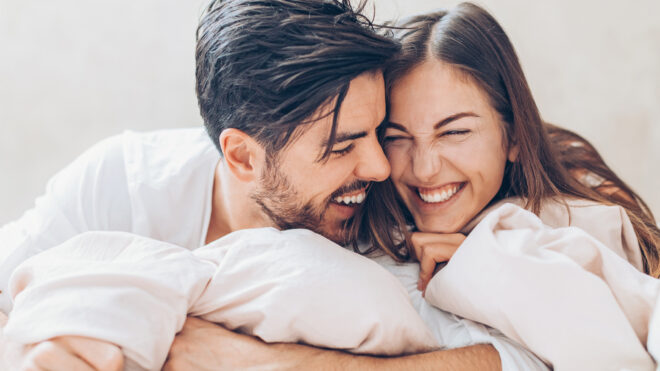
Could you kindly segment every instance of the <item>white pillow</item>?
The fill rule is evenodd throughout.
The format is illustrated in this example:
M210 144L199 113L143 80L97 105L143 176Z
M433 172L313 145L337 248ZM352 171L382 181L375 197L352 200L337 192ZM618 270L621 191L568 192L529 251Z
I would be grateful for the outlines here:
M272 342L298 342L361 353L392 355L432 350L439 346L409 301L408 294L396 278L375 262L347 250L312 232L304 230L279 231L271 228L238 231L193 252L167 243L121 232L88 232L33 257L21 264L13 274L10 285L15 301L5 332L6 336L25 343L31 343L62 335L82 335L109 341L121 346L126 356L146 369L160 369L165 360L173 337L180 330L188 312Z
M345 249L325 238L308 230L294 230L280 231L270 228L238 231L210 245L195 251L195 255L214 262L218 267L204 295L193 304L191 314L259 337L268 342L302 342L313 345L346 350L357 353L389 355L427 351L437 347L437 343L411 303L407 292L396 277L372 260Z

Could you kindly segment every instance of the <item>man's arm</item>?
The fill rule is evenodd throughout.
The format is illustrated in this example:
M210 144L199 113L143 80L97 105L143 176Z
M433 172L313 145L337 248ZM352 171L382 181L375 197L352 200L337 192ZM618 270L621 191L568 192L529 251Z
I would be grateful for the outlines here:
M317 370L397 370L404 369L427 370L501 370L501 363L498 352L490 345L476 345L462 348L398 357L377 357L356 355L333 350L322 349L296 344L281 343L267 344L253 337L234 333L214 324L195 318L189 317L182 330L177 336L170 350L169 356L164 371L237 369L248 368L282 370L312 369Z
M56 246L81 233L91 230L101 230L128 231L131 227L131 209L123 158L123 143L119 135L102 141L85 152L49 180L45 194L37 198L34 207L26 212L17 220L0 227L0 306L0 310L6 312L11 311L12 303L8 290L9 279L14 270L24 261L40 252Z

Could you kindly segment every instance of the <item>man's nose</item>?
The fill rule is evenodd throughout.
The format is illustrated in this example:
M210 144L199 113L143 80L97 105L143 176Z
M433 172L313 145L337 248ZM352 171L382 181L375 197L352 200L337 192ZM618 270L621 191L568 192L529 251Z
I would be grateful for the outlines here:
M355 174L358 179L369 181L383 181L389 177L390 173L390 165L375 135L373 138L369 138L367 143L365 143L365 147L361 154L359 162L356 167Z

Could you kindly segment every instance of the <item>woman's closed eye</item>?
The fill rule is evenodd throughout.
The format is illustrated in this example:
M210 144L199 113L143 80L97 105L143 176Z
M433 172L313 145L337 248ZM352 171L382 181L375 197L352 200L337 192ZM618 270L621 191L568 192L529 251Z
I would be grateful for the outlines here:
M450 130L443 132L439 135L440 137L449 136L460 136L468 134L472 131L468 129L461 129L459 130Z

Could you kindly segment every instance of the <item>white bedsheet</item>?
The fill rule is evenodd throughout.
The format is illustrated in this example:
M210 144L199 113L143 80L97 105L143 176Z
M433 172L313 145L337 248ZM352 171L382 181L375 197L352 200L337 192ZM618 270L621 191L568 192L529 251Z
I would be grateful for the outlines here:
M500 207L488 215L475 227L447 265L433 277L426 291L426 300L439 308L499 329L506 335L526 346L558 370L654 370L656 365L649 351L657 357L658 353L660 281L641 273L621 256L581 229L572 227L554 228L544 225L537 216L514 205L508 204Z
M270 342L298 342L361 353L390 355L428 351L441 347L411 304L407 292L393 275L371 260L342 248L321 236L305 230L278 231L270 227L235 232L207 246L193 251L150 239L119 232L88 232L33 257L21 264L12 276L10 290L16 301L4 333L9 339L28 344L63 335L80 335L106 340L121 346L126 356L145 369L161 369L176 331L180 330L188 313L261 338Z
M122 233L89 232L29 259L16 270L10 282L15 304L4 334L15 340L30 344L60 335L82 335L108 340L121 346L128 358L147 369L159 369L175 336L188 312L271 341L297 341L361 353L396 354L491 342L500 352L504 370L545 368L515 343L504 339L497 331L448 313L454 313L495 327L533 351L557 369L651 370L656 366L649 352L658 355L658 330L649 327L658 323L659 281L642 274L622 257L625 249L615 253L597 239L576 228L549 228L534 215L512 205L503 205L480 221L448 265L432 279L424 300L414 288L417 278L417 264L397 264L387 257L375 258L380 264L346 250L313 233L304 230L278 231L269 228L239 231L193 252L157 241Z

